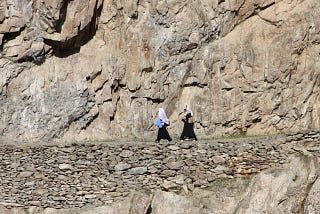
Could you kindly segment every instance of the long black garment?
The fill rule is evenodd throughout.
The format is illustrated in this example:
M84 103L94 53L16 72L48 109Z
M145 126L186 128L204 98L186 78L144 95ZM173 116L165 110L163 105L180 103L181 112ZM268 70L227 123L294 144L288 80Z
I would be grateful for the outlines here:
M190 123L189 124L188 119L193 116L189 113L181 120L184 122L184 125L182 133L180 137L180 140L197 140L197 138L194 131L194 122Z
M156 141L160 141L162 139L167 139L169 141L173 140L172 139L169 134L166 128L166 127L169 125L165 124L160 128L159 127L158 132Z

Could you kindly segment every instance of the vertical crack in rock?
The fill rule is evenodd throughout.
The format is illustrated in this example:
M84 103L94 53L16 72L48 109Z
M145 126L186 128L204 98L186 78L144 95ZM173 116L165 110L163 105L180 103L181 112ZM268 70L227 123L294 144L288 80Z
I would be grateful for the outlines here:
M56 27L56 31L57 33L61 33L62 32L62 28L65 22L67 17L67 13L68 5L69 4L71 0L65 0L59 3L62 5L60 6L59 15L59 19L57 20Z

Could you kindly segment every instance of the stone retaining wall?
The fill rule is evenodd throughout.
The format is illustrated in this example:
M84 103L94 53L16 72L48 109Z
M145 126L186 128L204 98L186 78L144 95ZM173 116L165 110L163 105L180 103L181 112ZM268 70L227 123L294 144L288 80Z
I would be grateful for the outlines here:
M2 145L0 149L0 205L10 208L16 207L25 208L33 207L52 208L72 208L92 206L99 206L121 200L134 191L153 192L158 190L190 193L196 188L206 188L215 180L221 178L231 178L256 173L262 170L285 163L292 152L314 153L319 156L320 131L316 130L310 130L291 134L268 137L234 139L196 142L160 142L159 144L147 142L66 144L62 145L34 145L30 146Z
M0 149L0 204L8 208L17 207L26 208L30 206L60 208L69 208L89 206L98 206L111 203L125 197L134 191L154 191L158 190L191 192L196 187L205 188L218 178L229 178L254 173L264 169L284 163L287 157L288 150L283 147L285 141L279 136L261 138L249 138L234 140L220 140L208 142L160 142L160 144L152 143L92 143L82 144L26 146L2 145Z

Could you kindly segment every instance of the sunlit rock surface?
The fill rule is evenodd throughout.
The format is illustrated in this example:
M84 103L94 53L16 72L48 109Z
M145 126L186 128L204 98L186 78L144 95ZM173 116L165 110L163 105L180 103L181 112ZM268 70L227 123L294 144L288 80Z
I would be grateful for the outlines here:
M2 141L45 141L52 140L63 141L102 140L122 138L155 138L154 120L159 107L165 108L171 122L169 132L174 137L179 136L183 126L179 116L185 105L190 103L196 119L196 133L199 138L214 137L239 133L260 134L295 131L310 128L319 128L320 119L318 74L320 69L319 59L320 1L276 0L209 1L204 0L192 1L133 1L92 0L88 1L47 0L23 1L6 0L0 3L0 36L1 40L0 71L0 133Z

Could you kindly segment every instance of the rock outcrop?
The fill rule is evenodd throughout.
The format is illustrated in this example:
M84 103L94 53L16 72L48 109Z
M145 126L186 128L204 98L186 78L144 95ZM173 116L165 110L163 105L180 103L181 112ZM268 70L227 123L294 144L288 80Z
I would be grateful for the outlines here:
M186 104L191 104L196 118L196 132L200 138L227 135L238 133L259 134L285 132L320 127L319 80L320 4L317 0L276 0L208 1L204 0L190 1L136 0L124 1L97 0L83 1L54 0L19 1L8 0L0 2L0 30L1 46L0 71L2 77L0 81L0 134L3 141L43 141L56 139L62 141L120 138L152 138L155 134L154 121L158 106L166 109L171 121L170 133L177 137L183 127L178 115Z

